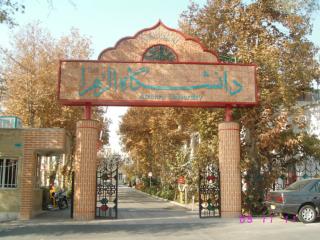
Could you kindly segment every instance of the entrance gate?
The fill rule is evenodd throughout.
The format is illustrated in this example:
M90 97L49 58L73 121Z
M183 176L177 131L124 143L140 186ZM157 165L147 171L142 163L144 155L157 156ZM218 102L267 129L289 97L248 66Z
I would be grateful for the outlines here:
M108 162L104 162L98 167L97 174L97 178L96 201L96 218L103 218L116 219L118 216L118 164Z
M238 217L241 213L240 151L240 127L238 123L232 121L232 108L256 106L258 102L258 91L256 85L256 64L232 64L221 61L216 53L205 48L200 41L174 29L169 28L160 21L154 26L140 31L132 37L127 37L119 40L115 47L103 50L97 60L60 60L58 91L58 99L61 104L69 106L85 106L85 119L77 122L77 144L75 190L75 220L91 220L96 216L117 218L117 188L114 188L113 171L104 169L98 171L97 184L97 191L95 178L97 153L95 145L99 135L100 128L98 122L91 119L92 107L97 106L200 107L221 107L226 109L225 121L219 124L219 166L221 175L221 217ZM210 215L217 215L216 211L211 210L211 206L219 207L214 201L209 204L208 200L215 201L216 192L208 179L209 175L203 174L201 186L203 190L200 198L203 202L200 214ZM80 200L87 195L93 196L85 203ZM205 201L209 207L205 208Z
M212 164L207 166L204 170L199 173L199 218L214 217L221 217L221 212L220 189L220 178L219 169L214 165Z

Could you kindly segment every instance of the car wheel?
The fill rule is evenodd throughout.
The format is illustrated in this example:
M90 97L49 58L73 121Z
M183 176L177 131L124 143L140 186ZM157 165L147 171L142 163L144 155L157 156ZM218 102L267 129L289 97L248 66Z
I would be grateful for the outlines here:
M310 205L304 205L299 211L298 217L300 222L307 223L311 223L315 221L316 217L316 211L314 207Z

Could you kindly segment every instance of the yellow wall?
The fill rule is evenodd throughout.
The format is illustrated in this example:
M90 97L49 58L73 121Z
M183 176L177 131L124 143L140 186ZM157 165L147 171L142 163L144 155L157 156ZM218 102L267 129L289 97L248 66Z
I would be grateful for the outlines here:
M23 147L22 130L20 129L0 129L0 156L6 157L10 157L12 156L17 157L22 156L23 152Z
M19 212L20 208L20 191L17 189L0 189L0 212Z
M20 210L20 193L19 189L0 189L0 212L19 212ZM33 213L34 215L42 211L42 198L43 190L41 189L35 189L33 193Z
M20 175L22 163L21 165L21 158L23 153L23 149L22 130L20 129L0 129L0 157L6 157L14 159L18 159L18 176ZM6 188L0 188L0 212L19 212L20 208L20 193L19 188L8 189ZM18 178L18 184L20 179Z

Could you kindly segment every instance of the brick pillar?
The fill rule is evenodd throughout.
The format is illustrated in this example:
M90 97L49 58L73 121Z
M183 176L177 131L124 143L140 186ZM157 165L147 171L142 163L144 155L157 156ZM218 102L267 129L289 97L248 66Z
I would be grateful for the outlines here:
M97 146L99 123L93 120L82 120L77 122L76 143L75 178L74 186L75 184L74 195L74 220L93 220L95 217L96 195L96 186L97 150Z
M23 164L22 168L21 181L20 196L21 194L20 201L20 219L24 220L28 220L32 218L33 201L34 183L34 176L36 165L36 156L34 152L33 145L33 137L28 134L30 133L25 133L24 136L24 154L22 164Z
M241 187L240 164L240 143L239 128L239 124L234 122L224 122L219 124L219 160L220 178L221 200L221 217L239 217L241 213Z

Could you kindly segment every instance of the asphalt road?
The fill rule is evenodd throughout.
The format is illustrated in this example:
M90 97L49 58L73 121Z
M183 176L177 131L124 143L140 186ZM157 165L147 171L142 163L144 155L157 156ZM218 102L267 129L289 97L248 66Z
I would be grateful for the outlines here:
M240 219L199 219L197 213L172 204L167 202L156 199L129 188L120 187L119 220L99 220L84 222L76 222L69 218L69 211L58 211L46 213L31 221L14 221L0 224L0 239L30 239L34 240L47 239L61 239L65 240L72 239L82 240L93 239L110 239L114 240L121 239L125 240L144 239L150 240L155 239L167 240L176 239L191 240L195 239L200 240L205 239L216 240L254 240L258 239L269 240L275 239L280 240L296 240L307 239L314 240L319 239L320 233L320 222L312 224L305 224L298 222L292 222L283 220L278 218L265 218L254 218L252 223L240 223Z

